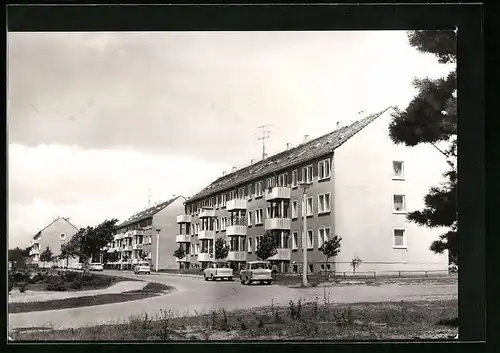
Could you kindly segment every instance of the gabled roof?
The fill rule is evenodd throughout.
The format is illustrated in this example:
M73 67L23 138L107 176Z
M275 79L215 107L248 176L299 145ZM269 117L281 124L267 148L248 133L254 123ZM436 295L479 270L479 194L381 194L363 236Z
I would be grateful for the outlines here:
M63 220L69 224L71 226L77 231L78 231L78 228L72 224L69 220L69 218L59 217L58 217L52 221L52 222L42 229L36 233L33 237L33 239L35 238L39 235L46 229L56 222L57 221L62 219Z
M132 216L125 221L118 225L117 228L123 227L143 220L151 217L167 207L179 198L181 197L184 198L184 197L179 195L171 199L148 208L147 209L137 213Z
M269 175L275 172L291 166L303 163L331 153L336 149L388 110L390 107L380 112L371 115L363 119L358 121L291 149L276 154L254 164L246 167L224 176L216 180L211 184L193 196L188 201L196 201L210 195L237 187L249 181Z

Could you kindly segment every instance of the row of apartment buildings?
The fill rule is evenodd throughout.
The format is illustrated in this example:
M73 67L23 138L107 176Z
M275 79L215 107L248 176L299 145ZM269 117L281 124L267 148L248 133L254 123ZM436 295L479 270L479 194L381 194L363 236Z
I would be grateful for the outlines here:
M107 262L127 267L139 261L149 261L153 267L159 269L184 267L203 268L213 261L213 248L215 240L220 237L225 240L229 250L227 260L235 270L246 262L258 259L255 253L262 235L269 229L277 232L278 253L270 259L282 272L299 272L302 267L302 249L307 248L309 272L324 270L348 271L352 257L356 256L362 259L362 271L447 270L448 254L437 255L431 252L429 246L444 230L424 228L408 222L406 216L408 211L422 208L424 197L430 187L439 183L446 164L439 152L427 146L408 147L393 144L388 135L391 108L267 158L219 178L190 198L178 196L133 215L117 227L114 239L104 250ZM319 247L334 235L342 236L340 255L327 262ZM184 248L186 256L180 260L172 256L178 246ZM303 245L303 214L306 214L306 240Z

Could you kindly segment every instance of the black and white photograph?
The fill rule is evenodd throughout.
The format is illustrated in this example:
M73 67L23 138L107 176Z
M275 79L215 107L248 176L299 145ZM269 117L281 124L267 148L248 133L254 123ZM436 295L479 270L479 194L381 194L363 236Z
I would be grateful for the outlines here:
M265 31L16 31L7 33L8 313L8 338L13 341L290 341L454 340L458 338L457 41L459 27L446 29Z

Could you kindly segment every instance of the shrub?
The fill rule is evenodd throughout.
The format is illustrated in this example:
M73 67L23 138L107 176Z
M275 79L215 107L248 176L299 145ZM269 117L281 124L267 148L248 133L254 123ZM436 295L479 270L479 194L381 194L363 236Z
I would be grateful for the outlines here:
M78 280L79 282L81 274L77 272L69 271L68 271L64 273L63 277L66 282L73 282Z
M29 280L29 276L27 273L19 272L14 272L12 275L13 281L18 283L21 282L26 282Z
M23 293L27 290L28 285L27 282L20 282L18 285L19 290L22 294Z
M50 278L46 288L49 291L66 291L65 283L63 279L62 278L57 276L52 276L54 277Z
M39 282L44 280L44 278L43 274L38 272L39 273L37 273L30 279L30 283L33 284L35 284Z
M72 283L71 281L70 288L75 289L81 289L82 286L80 281L79 279L75 279Z

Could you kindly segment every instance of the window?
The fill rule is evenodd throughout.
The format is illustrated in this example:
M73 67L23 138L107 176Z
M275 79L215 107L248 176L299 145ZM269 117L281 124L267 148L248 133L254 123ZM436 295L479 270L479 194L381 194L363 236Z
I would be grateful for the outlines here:
M210 207L215 207L215 197L211 197L210 199L209 206Z
M288 186L288 173L283 173L278 176L278 186L282 186L283 187Z
M220 230L220 220L219 218L215 218L215 231L219 232L218 231Z
M221 219L221 223L220 228L221 226L221 231L225 231L226 230L227 218L228 217L222 217Z
M234 200L236 197L236 192L237 191L233 190L229 192L229 200Z
M195 235L196 233L195 228L195 224L191 224L191 235Z
M404 165L403 161L393 161L393 179L404 179Z
M249 211L247 214L247 226L250 226L248 227L252 226L252 211Z
M313 247L313 229L312 231L311 229L307 231L307 249L312 249Z
M252 251L252 239L250 236L248 239L248 252L251 253Z
M322 228L318 229L318 249L320 249L323 245L324 243L328 242L328 241L330 237L330 228Z
M318 165L318 179L320 180L329 178L331 175L331 170L330 159L326 159L324 160L319 162Z
M227 201L227 194L222 194L221 208L222 208L226 207Z
M255 198L262 197L263 193L262 184L264 182L260 181L255 183Z
M302 182L309 183L311 183L313 179L313 169L311 164L310 166L309 166L302 168Z
M238 189L238 198L240 199L244 199L245 197L245 189L246 188L242 187Z
M394 229L393 234L393 247L396 248L407 248L407 244L406 231L405 229Z
M397 213L404 213L405 211L405 195L399 194L397 194L393 196L394 212Z
M251 184L247 186L247 192L249 201L250 199L251 201L253 193L252 190L252 184Z
M292 188L294 188L298 186L298 172L297 170L293 170L292 173Z
M272 188L276 186L276 178L277 177L273 176L267 179L266 180L266 188Z
M270 217L271 212L271 208L272 207L268 206L266 208L266 219L269 219Z
M330 201L330 193L326 193L328 194L322 194L318 196L318 214L331 212L329 211L331 210Z
M263 209L257 209L259 210L255 210L255 225L262 224L263 222Z
M306 199L306 216L312 216L313 214L313 199L314 198L310 197Z
M294 219L298 218L298 202L299 201L295 200L293 201L292 202L292 219Z
M61 233L60 236L60 240L65 240L66 238L66 234L65 233Z
M257 251L261 241L261 236L256 236L255 239L255 251Z
M298 248L298 232L293 232L292 235L292 250L297 250Z
M200 230L200 223L197 223L196 226L196 234L198 234Z
M221 195L217 195L216 198L216 208L218 209L220 207L221 199Z

